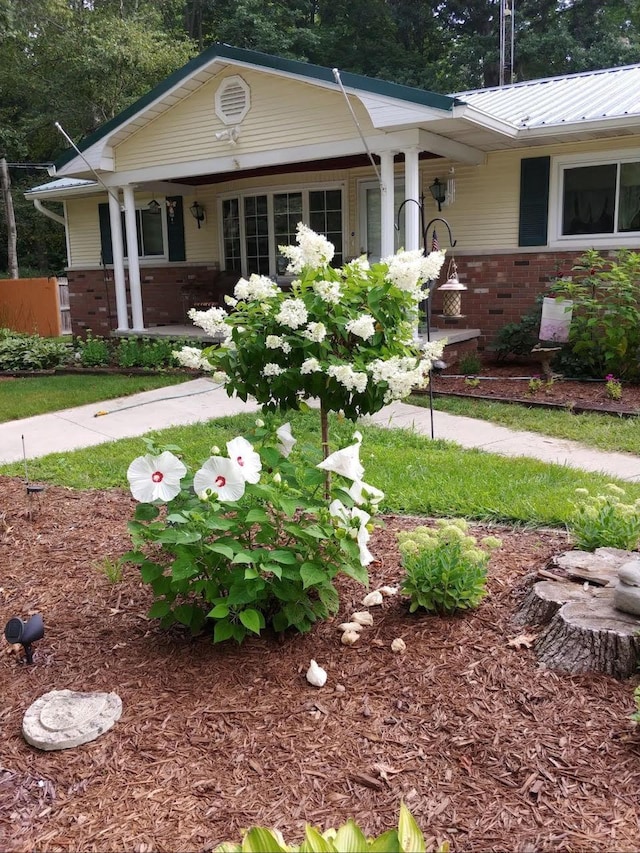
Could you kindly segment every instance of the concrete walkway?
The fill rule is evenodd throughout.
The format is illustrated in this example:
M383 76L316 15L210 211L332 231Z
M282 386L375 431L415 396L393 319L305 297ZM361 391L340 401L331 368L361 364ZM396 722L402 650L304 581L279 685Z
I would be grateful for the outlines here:
M27 458L92 446L125 437L131 437L172 426L202 422L218 417L259 410L257 404L228 398L224 390L205 377L191 381L101 403L97 403L0 424L0 464L18 461L23 458L23 439ZM588 448L578 443L510 429L483 421L434 411L434 438L455 442L465 448L474 448L505 456L522 456L594 472L601 472L629 482L640 482L640 457L624 453L611 453ZM431 436L431 414L429 409L394 402L372 418L380 427L410 429L427 436Z

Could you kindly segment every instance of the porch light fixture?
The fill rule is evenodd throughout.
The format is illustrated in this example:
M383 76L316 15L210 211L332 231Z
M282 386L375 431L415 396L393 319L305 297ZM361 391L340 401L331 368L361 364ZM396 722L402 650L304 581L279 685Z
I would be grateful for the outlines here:
M205 218L205 209L201 204L196 201L195 200L189 209L192 216L197 222L197 226L200 230L201 224Z
M438 203L438 211L441 212L442 206L446 199L446 184L440 182L439 178L435 178L434 182L428 187L433 198Z
M156 199L152 199L147 206L148 210L153 214L159 214L161 210L161 206Z
M452 260L449 267L448 278L437 290L443 291L443 315L446 317L461 317L461 292L467 290L467 287L459 281L455 261Z

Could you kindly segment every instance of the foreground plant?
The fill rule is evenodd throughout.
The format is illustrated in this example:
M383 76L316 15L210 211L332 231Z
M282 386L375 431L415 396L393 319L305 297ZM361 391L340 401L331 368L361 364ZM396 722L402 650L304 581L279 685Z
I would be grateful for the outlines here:
M484 537L479 545L474 537L468 534L468 523L463 519L441 519L436 522L436 528L421 526L398 534L402 562L406 575L400 589L411 598L410 613L421 607L430 612L451 613L456 610L476 607L486 594L487 565L492 551L501 546L501 541L494 537Z
M605 378L605 390L608 397L613 400L616 401L620 400L622 396L622 386L619 380L612 374L608 374Z
M292 627L301 632L338 611L338 595L333 581L341 572L366 585L368 578L367 566L374 559L368 548L372 516L384 494L363 481L364 469L359 460L361 434L355 433L355 443L322 460L298 456L294 463L288 458L295 442L288 424L275 429L259 420L250 438L239 436L226 443L226 456L217 447L192 477L174 447L159 448L147 441L149 452L133 461L127 473L133 496L140 502L129 528L135 549L122 558L139 565L143 581L151 586L156 600L147 614L166 628L178 621L196 634L207 626L213 628L214 643L231 638L241 643L248 634L259 634L267 625L280 632ZM325 469L337 475L329 504L321 496Z
M613 547L629 550L636 550L640 541L640 499L632 503L625 503L626 492L621 487L610 483L606 487L608 493L592 496L586 488L575 489L578 500L574 503L574 511L567 525L571 537L576 547L586 551L594 551L600 547Z
M225 842L216 848L216 853L287 853L368 853L424 853L426 848L423 834L406 806L402 802L397 828L388 831L375 838L367 838L357 824L352 819L337 829L329 829L322 833L307 823L304 840L300 845L288 845L279 830L260 827L253 827L245 832L242 843ZM449 844L445 842L438 847L438 853L448 853Z

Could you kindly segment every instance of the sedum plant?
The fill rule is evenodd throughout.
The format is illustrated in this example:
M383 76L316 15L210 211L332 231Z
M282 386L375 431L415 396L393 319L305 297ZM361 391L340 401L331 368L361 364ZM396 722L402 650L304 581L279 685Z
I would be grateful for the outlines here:
M246 831L241 843L226 842L215 848L216 853L274 853L368 853L424 853L426 848L423 835L407 807L402 802L397 828L388 831L375 838L367 838L352 819L337 829L328 829L324 833L308 824L305 829L305 836L301 845L288 845L279 830L260 827L254 827ZM448 853L449 844L445 842L438 847L438 853Z
M436 528L421 526L398 534L400 553L406 575L401 586L402 592L411 597L410 612L415 612L420 606L428 611L445 614L477 606L486 594L487 565L492 551L501 545L501 541L494 537L484 537L479 545L475 538L468 534L468 524L464 519L442 520L436 522Z
M607 494L592 496L586 488L575 489L578 500L574 503L574 511L568 522L568 530L576 547L586 551L594 551L600 547L614 547L629 550L637 550L640 540L640 499L631 504L623 502L626 494L623 488L611 483L606 486Z
M359 460L361 433L355 433L355 444L339 450L322 462L296 457L295 464L288 457L295 443L288 424L275 430L259 419L250 441L241 435L227 442L226 455L216 447L207 461L192 475L174 447L157 447L147 440L149 453L132 461L127 474L133 495L139 502L129 528L135 548L122 558L138 565L144 582L150 585L156 598L148 614L166 628L177 622L186 626L195 634L210 626L215 643L233 639L240 643L250 634L258 635L267 626L278 632L291 628L303 632L338 610L338 594L333 581L341 572L367 584L367 566L374 559L368 548L372 515L384 494L363 481L364 470ZM330 504L321 496L325 469L337 475Z

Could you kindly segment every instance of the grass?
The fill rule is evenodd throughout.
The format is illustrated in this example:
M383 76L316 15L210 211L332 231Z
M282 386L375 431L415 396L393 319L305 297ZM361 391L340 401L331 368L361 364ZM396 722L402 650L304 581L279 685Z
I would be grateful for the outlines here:
M640 455L640 434L637 417L620 417L595 413L574 414L568 411L550 410L526 407L521 405L490 402L476 399L463 399L434 397L434 409L456 415L461 415L492 422L514 429L533 432L553 437L578 441L585 445L608 451L625 451ZM409 399L410 404L429 407L428 395L416 395Z
M369 426L361 428L364 438L361 455L367 481L385 491L384 512L428 516L462 516L472 519L539 525L560 526L566 523L571 512L575 488L582 487L593 493L602 492L606 482L617 482L610 477L522 458L506 458L476 450L462 450L454 444L441 440L434 441L407 430L389 430ZM127 488L126 470L133 458L146 452L145 444L137 437L63 454L52 454L29 462L30 480L83 489ZM210 454L212 445L223 447L233 437L250 431L255 421L255 415L241 415L195 425L170 428L153 434L157 443L181 446L185 463L195 470ZM318 414L287 414L299 443L296 449L307 444L319 459ZM332 448L349 444L354 428L351 423L333 419L331 430ZM640 485L618 482L625 490L630 501L640 498ZM21 464L0 466L0 475L22 476Z
M0 381L0 423L6 422L45 413L115 398L179 383L192 378L191 376L176 374L139 376L115 375L89 375L74 374L42 377L25 377Z

